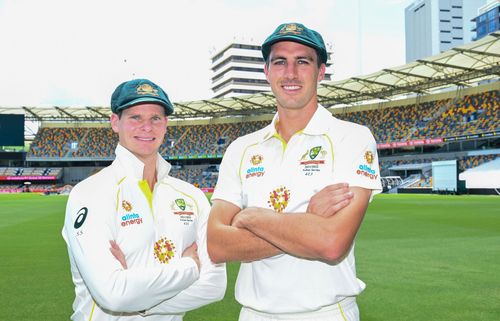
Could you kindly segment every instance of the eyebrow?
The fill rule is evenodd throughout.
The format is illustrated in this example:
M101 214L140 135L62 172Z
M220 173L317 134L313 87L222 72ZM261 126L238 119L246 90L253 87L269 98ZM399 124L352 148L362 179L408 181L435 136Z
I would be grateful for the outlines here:
M304 59L310 61L314 61L314 58L311 56L298 56L294 57L295 60L299 60ZM283 56L277 56L272 58L271 57L271 62L278 60L287 60L287 58Z

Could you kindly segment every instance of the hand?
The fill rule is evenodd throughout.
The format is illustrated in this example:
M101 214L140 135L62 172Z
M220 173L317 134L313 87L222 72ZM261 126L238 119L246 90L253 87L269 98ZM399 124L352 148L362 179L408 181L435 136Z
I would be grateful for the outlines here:
M266 209L254 207L249 207L242 210L235 215L231 223L231 226L242 229L247 228L247 224L249 224L254 214L260 215L264 215L268 212L271 211Z
M114 240L111 240L109 241L111 246L110 251L112 254L120 263L125 270L127 269L127 265L124 254L118 245Z
M182 255L182 257L190 257L194 260L197 265L199 271L201 265L199 257L197 251L197 245L198 244L194 243L185 249Z
M332 216L340 210L348 205L353 197L353 193L349 191L349 185L346 183L338 183L336 184L328 185L311 197L307 210L308 213L311 213L319 216L326 217Z

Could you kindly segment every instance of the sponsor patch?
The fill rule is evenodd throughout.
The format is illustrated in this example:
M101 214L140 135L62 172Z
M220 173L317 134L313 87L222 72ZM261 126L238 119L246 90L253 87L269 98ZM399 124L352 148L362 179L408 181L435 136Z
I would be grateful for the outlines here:
M167 264L174 257L176 248L175 247L174 243L170 240L164 237L156 242L155 241L154 250L154 255L157 260L161 263Z
M143 220L138 213L126 213L128 214L124 214L121 218L121 226L124 227L132 225L138 225L143 223Z
M246 177L247 179L253 177L262 177L265 173L265 168L262 166L257 166L260 165L263 161L263 156L258 154L255 154L257 155L253 155L250 159L250 162L253 166L247 169L246 172Z
M364 176L374 180L378 178L378 175L375 170L374 170L369 166L365 164L361 164L363 165L359 165L357 171L356 169L356 174Z
M270 192L269 196L268 205L274 210L279 213L282 213L286 208L289 202L291 194L289 189L285 188L287 187L281 186Z

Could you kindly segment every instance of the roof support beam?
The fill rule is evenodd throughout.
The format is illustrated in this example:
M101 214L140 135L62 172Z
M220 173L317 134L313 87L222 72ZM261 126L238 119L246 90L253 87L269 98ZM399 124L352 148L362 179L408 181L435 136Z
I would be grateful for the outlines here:
M32 110L28 108L23 106L22 109L24 110L31 115L37 120L39 121L43 121L43 118L38 115L32 111Z
M184 104L178 103L174 103L175 106L179 106L193 112L193 114L186 114L188 115L179 114L181 115L174 113L175 117L176 115L179 119L180 118L197 117L200 113L208 117L211 117L212 115L206 112L201 111L188 106Z
M79 120L77 119L79 118L63 110L62 108L55 106L54 108L60 112L62 114L66 115L70 118L75 120Z

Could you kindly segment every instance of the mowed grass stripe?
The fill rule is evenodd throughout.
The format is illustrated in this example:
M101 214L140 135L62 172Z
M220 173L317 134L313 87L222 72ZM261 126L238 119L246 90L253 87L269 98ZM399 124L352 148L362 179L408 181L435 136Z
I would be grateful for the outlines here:
M415 195L378 195L370 206L356 242L358 277L367 283L367 288L358 300L363 321L408 320L416 321L427 320L497 320L500 315L500 273L496 272L500 264L500 197ZM68 320L72 312L71 306L74 296L65 244L60 233L63 222L66 197L25 194L0 195L0 320ZM234 285L239 264L231 262L228 266L228 290L223 301L189 313L185 317L185 321L237 320L239 307L234 298Z

